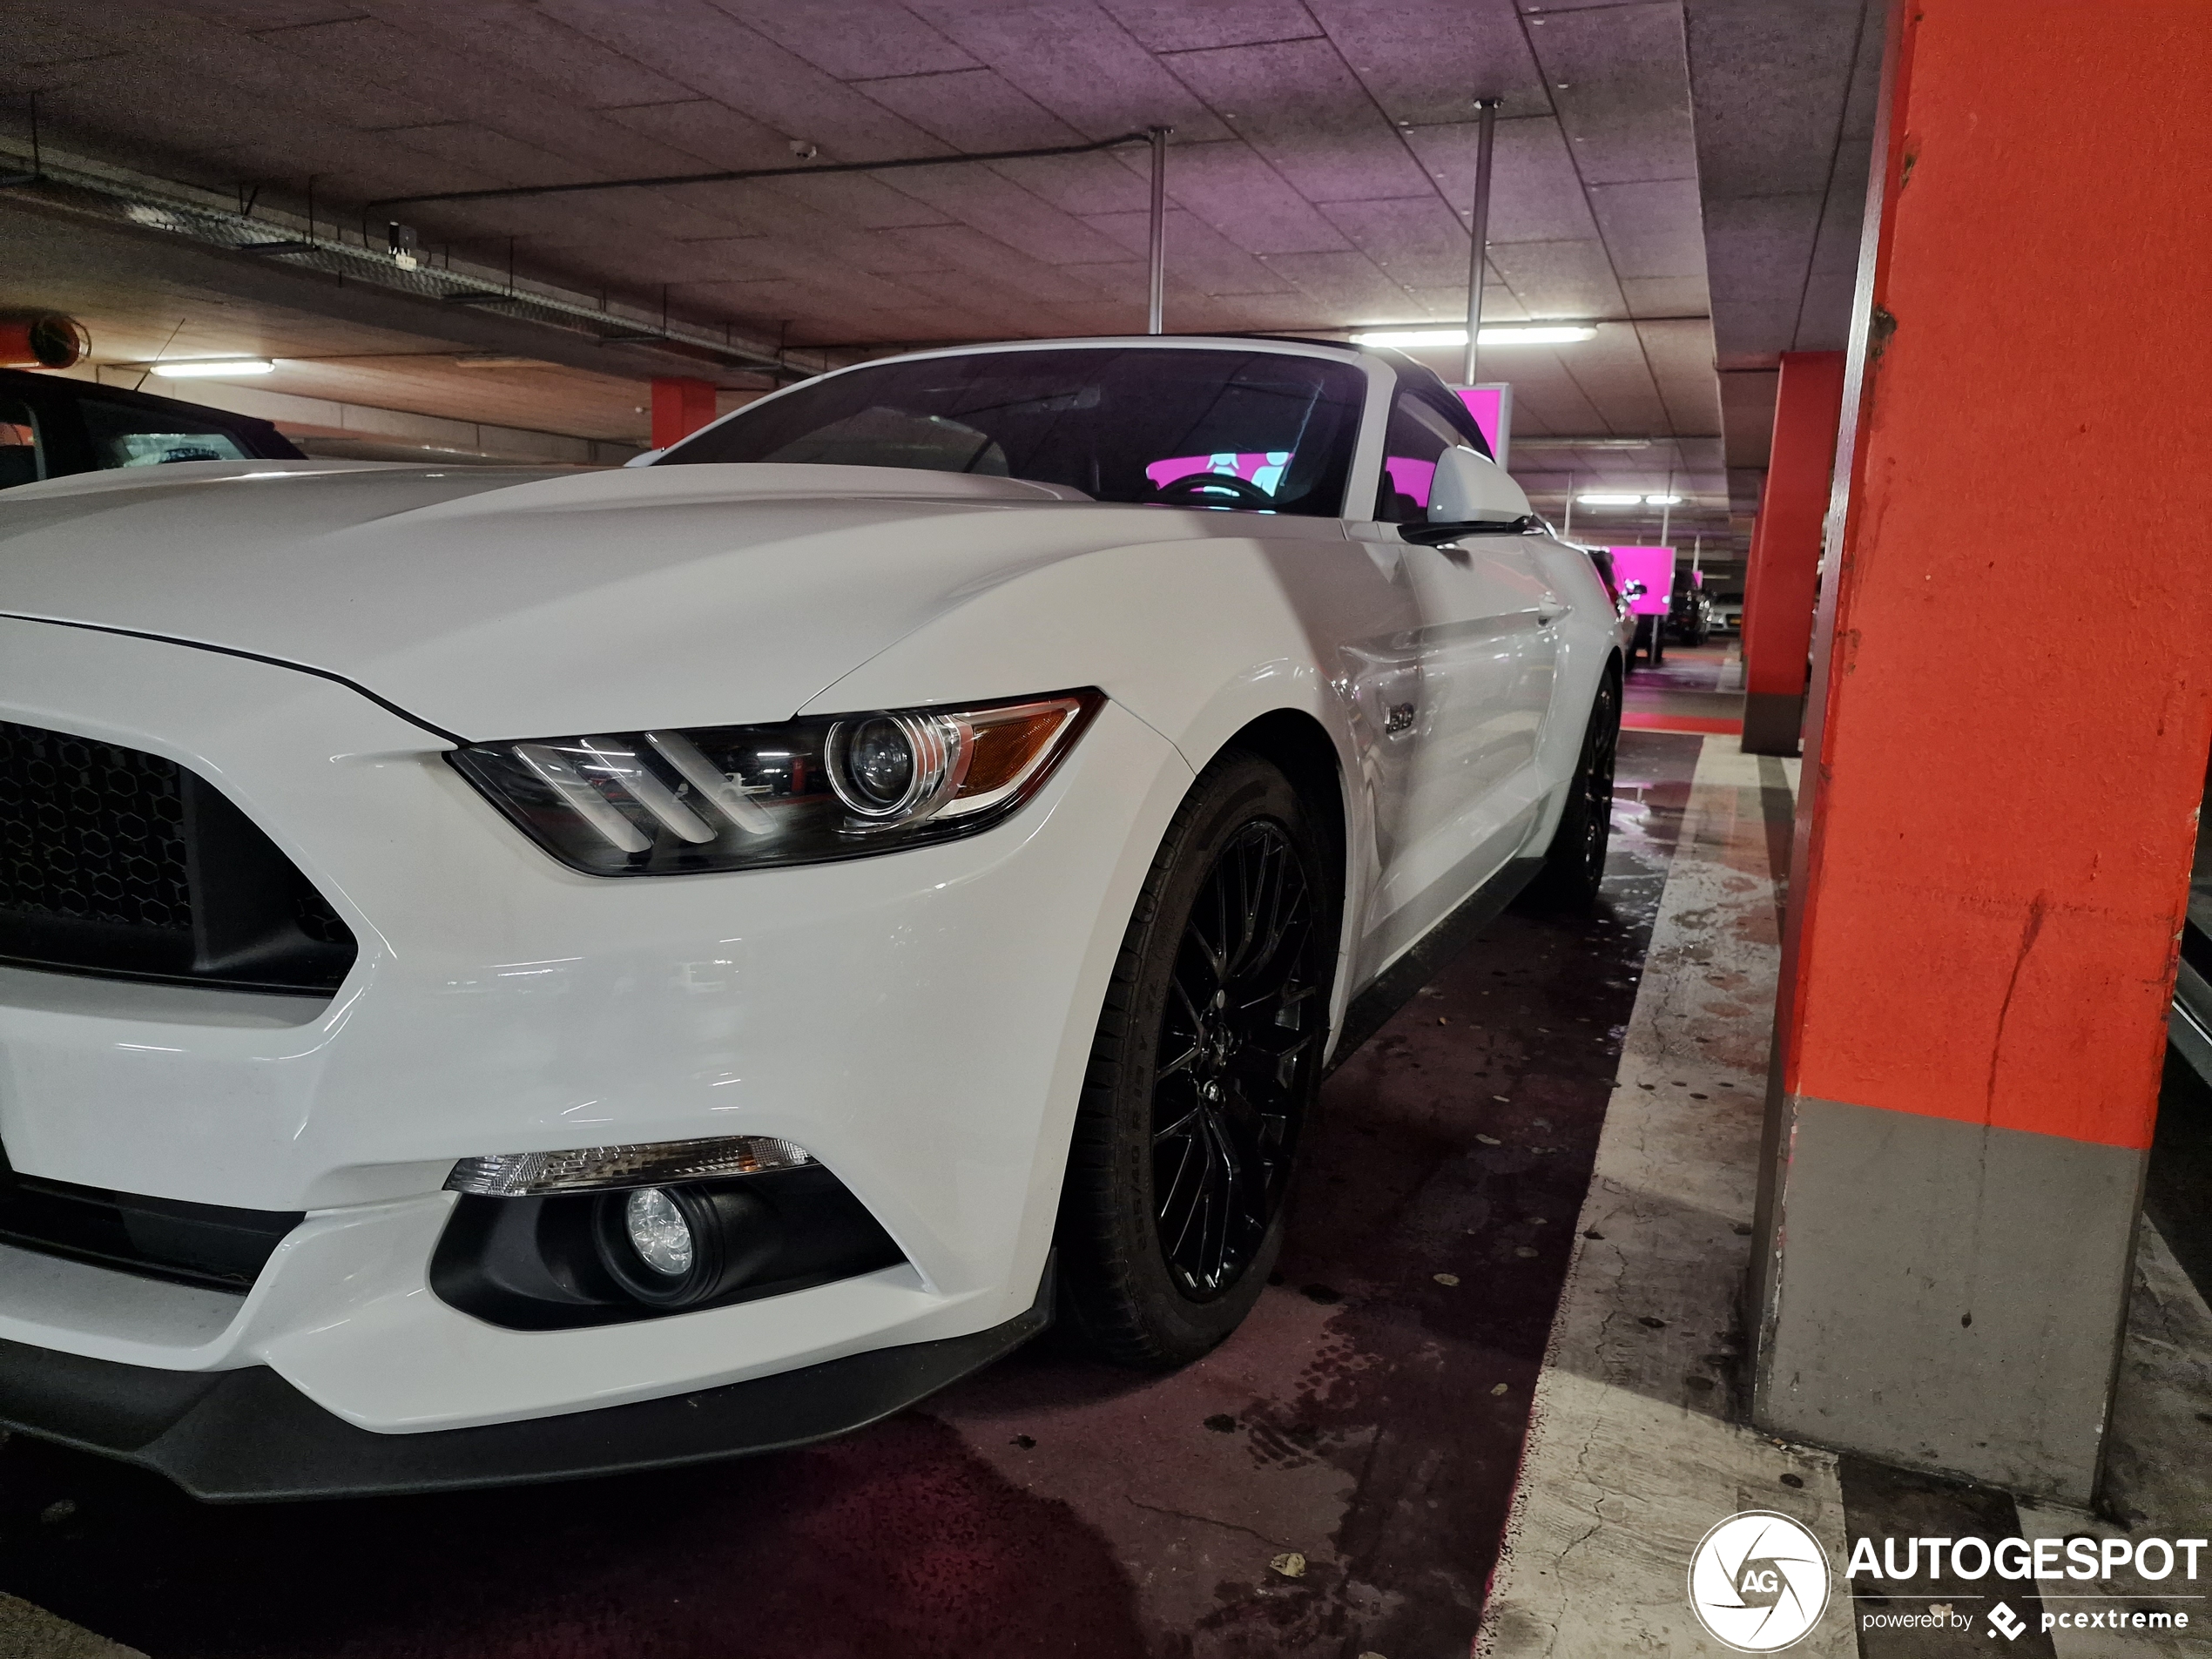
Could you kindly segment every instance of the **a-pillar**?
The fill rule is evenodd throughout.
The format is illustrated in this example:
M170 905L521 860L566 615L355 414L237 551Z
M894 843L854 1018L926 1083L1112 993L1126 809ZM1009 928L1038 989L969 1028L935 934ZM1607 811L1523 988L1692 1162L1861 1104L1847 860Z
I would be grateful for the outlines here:
M1844 354L1838 352L1782 354L1769 469L1750 547L1743 624L1745 698L1742 748L1748 752L1793 757L1799 753L1824 522L1828 509L1844 381Z
M1893 11L1838 469L1850 492L1824 589L1778 1011L1779 1061L1756 1240L1754 1419L1770 1431L2081 1503L2095 1487L2123 1319L2196 810L2212 737L2212 600L2205 586L2201 502L2170 481L2197 476L2212 408L2202 204L2212 192L2212 12L2200 1L1919 0Z
M656 378L651 383L651 442L654 448L664 448L678 442L715 419L715 388L711 381L690 377Z

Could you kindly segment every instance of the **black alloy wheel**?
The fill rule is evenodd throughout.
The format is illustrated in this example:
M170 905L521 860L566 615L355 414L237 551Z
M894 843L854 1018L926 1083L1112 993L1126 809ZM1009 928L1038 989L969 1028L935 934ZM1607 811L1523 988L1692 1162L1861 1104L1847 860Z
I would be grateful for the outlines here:
M1318 1065L1323 1022L1309 1005L1325 974L1312 956L1318 921L1307 876L1281 825L1259 819L1245 825L1217 859L1184 928L1156 1053L1152 1105L1153 1202L1160 1245L1177 1288L1192 1300L1209 1300L1235 1284L1259 1248L1281 1206L1293 1153L1303 1074Z
M1305 803L1278 770L1258 757L1231 752L1208 767L1178 811L1150 873L1109 986L1076 1126L1058 1228L1064 1313L1094 1351L1119 1363L1160 1369L1201 1356L1233 1331L1256 1301L1278 1252L1301 1130L1318 1087L1337 945L1339 909L1332 867Z
M1595 902L1604 876L1609 843L1621 709L1620 682L1608 668L1595 698L1561 818L1546 854L1544 867L1527 890L1531 900L1540 907L1577 912L1588 911Z

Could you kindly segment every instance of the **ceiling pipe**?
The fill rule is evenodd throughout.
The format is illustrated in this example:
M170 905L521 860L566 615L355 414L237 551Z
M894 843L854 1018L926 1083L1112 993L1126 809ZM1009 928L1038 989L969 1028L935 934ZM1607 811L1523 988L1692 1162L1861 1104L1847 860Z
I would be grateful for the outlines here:
M689 174L480 189L377 199L364 204L367 209L513 199L633 188L653 188L818 175L876 172L964 164L985 163L1088 154L1137 144L1153 143L1155 130L1130 132L1099 141L998 152L901 158L872 161L837 162Z

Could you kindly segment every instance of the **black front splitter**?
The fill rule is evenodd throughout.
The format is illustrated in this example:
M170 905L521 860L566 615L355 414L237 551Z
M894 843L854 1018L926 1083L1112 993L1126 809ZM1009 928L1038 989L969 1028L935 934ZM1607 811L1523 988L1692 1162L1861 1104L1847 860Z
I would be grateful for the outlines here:
M851 1432L893 1414L1012 1352L1050 1323L1052 1274L1048 1271L1035 1305L1013 1320L972 1335L880 1349L773 1375L651 1401L490 1426L404 1434L372 1433L327 1412L265 1366L199 1373L136 1366L0 1340L0 1426L151 1469L207 1502L246 1502L428 1493L645 1471L794 1447Z

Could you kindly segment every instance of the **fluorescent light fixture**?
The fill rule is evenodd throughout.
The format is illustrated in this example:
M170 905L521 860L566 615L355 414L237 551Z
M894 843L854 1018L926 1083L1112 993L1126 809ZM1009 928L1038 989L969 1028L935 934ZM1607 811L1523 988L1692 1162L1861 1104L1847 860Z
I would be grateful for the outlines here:
M1653 494L1646 496L1643 499L1645 504L1658 506L1670 506L1681 503L1683 498L1680 495L1671 494Z
M271 361L254 359L206 359L157 362L148 366L154 375L170 379L260 375L273 372L274 364Z
M1586 492L1575 496L1577 503L1590 506L1633 506L1642 504L1644 499L1640 494L1609 492Z
M1560 344L1586 341L1595 337L1595 328L1581 325L1499 325L1480 329L1479 343L1484 346ZM1374 330L1353 334L1351 337L1353 344L1413 348L1466 346L1467 331L1462 327L1454 328Z

